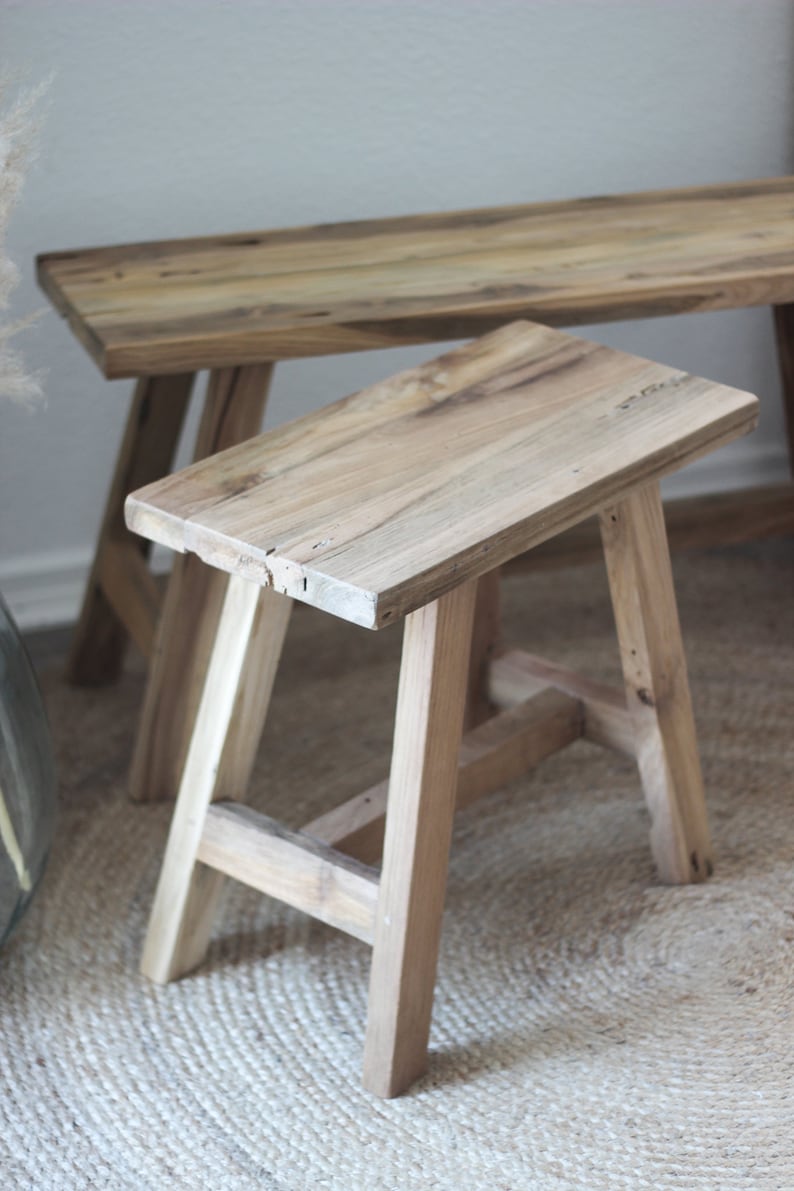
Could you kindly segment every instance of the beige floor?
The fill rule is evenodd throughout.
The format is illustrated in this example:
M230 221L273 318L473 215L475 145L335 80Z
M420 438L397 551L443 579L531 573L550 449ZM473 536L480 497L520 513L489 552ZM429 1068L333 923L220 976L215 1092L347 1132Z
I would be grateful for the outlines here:
M358 1086L369 956L366 947L240 887L230 888L206 966L192 978L160 990L138 977L137 961L168 820L168 807L129 805L122 788L143 678L138 664L110 692L72 691L50 667L44 679L60 758L61 804L58 838L44 886L18 934L0 957L0 1183L15 1188L422 1188L790 1188L794 1184L794 543L678 557L676 570L717 858L716 876L705 886L671 889L656 884L647 845L647 820L632 764L582 743L460 816L456 830L428 1075L409 1096L387 1103L372 1100ZM400 640L396 630L375 636L303 610L294 619L253 795L256 804L295 825L384 773ZM504 585L509 632L532 649L607 677L616 673L611 621L600 567L510 580ZM45 670L58 639L38 643Z

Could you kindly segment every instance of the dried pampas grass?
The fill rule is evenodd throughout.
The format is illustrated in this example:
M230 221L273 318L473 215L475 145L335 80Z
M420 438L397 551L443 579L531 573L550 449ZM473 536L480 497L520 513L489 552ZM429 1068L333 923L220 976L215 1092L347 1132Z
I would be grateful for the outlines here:
M11 296L19 281L19 270L7 256L6 238L11 214L20 197L26 170L35 154L35 146L40 120L40 101L49 84L43 83L35 88L18 90L14 76L2 75L0 79L0 399L6 398L26 405L41 397L41 375L27 372L20 354L11 347L11 340L18 332L32 323L37 315L6 322L4 317L10 306Z

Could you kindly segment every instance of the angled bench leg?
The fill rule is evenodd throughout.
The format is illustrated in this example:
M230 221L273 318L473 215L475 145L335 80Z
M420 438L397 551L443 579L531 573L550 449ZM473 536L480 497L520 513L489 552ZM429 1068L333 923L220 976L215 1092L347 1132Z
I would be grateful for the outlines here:
M711 847L692 709L658 483L637 490L621 502L601 511L600 522L630 713L633 718L638 765L651 818L651 846L661 880L677 884L704 880L712 871Z
M785 421L787 432L790 469L794 476L794 304L787 304L773 307L774 322L782 392Z
M160 984L175 979L199 965L206 951L216 902L224 877L195 860L208 806L219 799L241 799L245 793L267 710L292 605L288 598L235 576L230 578L201 695L146 938L142 962L142 972Z
M384 855L376 920L364 1060L365 1088L380 1096L394 1096L406 1089L425 1068L453 818L476 582L469 582L406 618L386 821Z
M174 798L184 762L208 656L220 613L227 581L226 574L203 564L196 556L187 554L176 556L164 604L138 728L129 779L130 794L134 800L147 801ZM206 457L259 433L274 365L270 364L224 369L212 372L195 449L195 459Z
M118 560L124 558L126 571L133 575L145 565L152 544L129 533L124 524L124 499L129 492L162 477L170 470L189 401L194 375L190 373L142 379L136 385L107 501L94 559L77 626L73 635L66 670L68 680L78 685L100 685L113 681L121 670L129 634L127 621L133 618L142 621L135 634L142 647L154 639L155 621L135 605L129 611L125 605L133 602L138 583L116 585L112 590L103 576L106 566L114 574L119 571Z

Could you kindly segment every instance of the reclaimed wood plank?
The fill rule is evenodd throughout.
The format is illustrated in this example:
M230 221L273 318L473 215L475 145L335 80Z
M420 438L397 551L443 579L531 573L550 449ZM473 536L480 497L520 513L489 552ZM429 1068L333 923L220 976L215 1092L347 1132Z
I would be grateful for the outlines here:
M292 831L272 819L246 806L232 803L215 803L208 808L197 854L198 861L310 915L367 943L373 942L379 879L376 871L301 832Z
M697 311L794 302L794 244L790 233L794 208L794 177L598 197L50 253L38 257L39 283L108 377L191 370L475 336L518 317L560 326Z
M366 627L379 628L581 520L632 487L655 480L755 426L758 402L750 395L535 324L515 323L468 345L132 494L126 503L129 527L177 550L193 552L215 567L242 575Z

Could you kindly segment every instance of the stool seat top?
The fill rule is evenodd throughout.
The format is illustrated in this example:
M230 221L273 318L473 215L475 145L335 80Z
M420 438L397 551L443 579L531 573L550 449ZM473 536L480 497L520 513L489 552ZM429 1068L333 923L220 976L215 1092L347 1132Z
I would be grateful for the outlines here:
M653 481L753 427L759 403L751 395L536 324L517 322L438 358L148 485L127 497L126 516L130 529L181 552L194 552L211 565L249 578L369 628L379 628L439 596L465 579L486 572L602 508L632 488Z
M794 302L794 177L713 186L640 193L50 253L38 257L38 281L107 377L154 375L475 336L520 317L560 326L687 312Z

